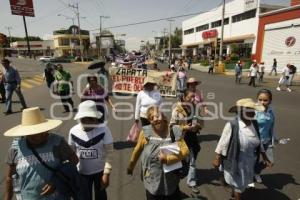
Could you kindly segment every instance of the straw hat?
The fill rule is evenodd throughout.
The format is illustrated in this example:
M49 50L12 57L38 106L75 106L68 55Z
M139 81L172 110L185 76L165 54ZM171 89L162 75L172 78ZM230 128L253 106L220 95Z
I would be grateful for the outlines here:
M198 81L193 77L192 77L187 80L187 84L194 83L198 84L196 85L201 84L201 81Z
M147 76L144 80L143 86L144 86L148 83L155 84L157 84L156 80L152 77Z
M78 109L78 111L74 118L74 120L77 120L86 117L96 118L99 119L101 118L103 114L99 111L98 112L96 104L95 102L91 100L87 100L79 104Z
M58 126L62 124L62 120L45 119L39 107L31 107L33 108L28 108L23 110L22 115L22 119L21 124L15 127L10 129L4 133L4 136L13 137L22 136L33 135L45 132L53 129L58 127Z
M257 111L261 112L265 110L265 107L262 105L256 102L255 102L250 98L243 98L245 99L241 99L237 101L235 106L232 106L229 110L229 112L234 113L236 113L239 107L251 108Z

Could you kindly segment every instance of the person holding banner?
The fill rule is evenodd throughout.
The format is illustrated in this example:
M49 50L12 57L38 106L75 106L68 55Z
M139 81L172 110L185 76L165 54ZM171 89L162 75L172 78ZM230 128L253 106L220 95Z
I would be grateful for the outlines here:
M151 77L146 77L144 81L143 88L144 89L140 91L137 96L135 112L135 123L138 123L140 118L142 126L145 126L150 124L147 118L146 113L149 107L154 105L158 106L161 104L162 100L161 95L159 91L155 89L155 87L157 83L155 79Z

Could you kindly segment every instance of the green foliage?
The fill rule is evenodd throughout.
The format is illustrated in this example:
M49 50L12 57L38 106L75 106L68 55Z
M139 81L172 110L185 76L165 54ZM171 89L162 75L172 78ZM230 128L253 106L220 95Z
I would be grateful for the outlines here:
M180 46L182 43L182 29L176 27L174 31L171 35L171 40L172 48L180 48ZM168 47L169 41L169 35L165 35L165 37L162 37L161 41L160 39L159 48L162 49L163 47L165 42L165 47Z
M199 62L201 63L200 64L203 66L209 66L209 61L207 60L203 60Z

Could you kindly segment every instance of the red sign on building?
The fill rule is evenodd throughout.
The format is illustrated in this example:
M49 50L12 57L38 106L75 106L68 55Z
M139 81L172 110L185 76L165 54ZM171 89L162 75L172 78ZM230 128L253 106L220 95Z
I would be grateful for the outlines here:
M33 4L32 0L10 0L11 10L12 14L14 15L18 15L25 16L34 17L34 13Z
M203 39L216 38L218 35L218 31L215 29L207 31L206 31L202 33L202 37Z

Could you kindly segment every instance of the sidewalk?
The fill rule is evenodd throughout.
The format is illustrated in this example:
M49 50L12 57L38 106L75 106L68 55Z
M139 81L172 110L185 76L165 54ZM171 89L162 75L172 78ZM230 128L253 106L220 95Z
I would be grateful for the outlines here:
M191 69L192 69L203 72L208 73L208 66L203 66L200 64L193 64L191 65ZM279 81L280 77L281 77L281 73L278 73L276 77L275 75L270 76L269 73L270 72L265 72L264 79L268 79L274 81ZM293 81L293 85L300 85L300 74L298 71L294 77ZM234 70L226 70L224 74L225 75L232 76L236 75L235 74ZM243 70L243 77L247 77L248 72L249 70L247 69L245 70Z

